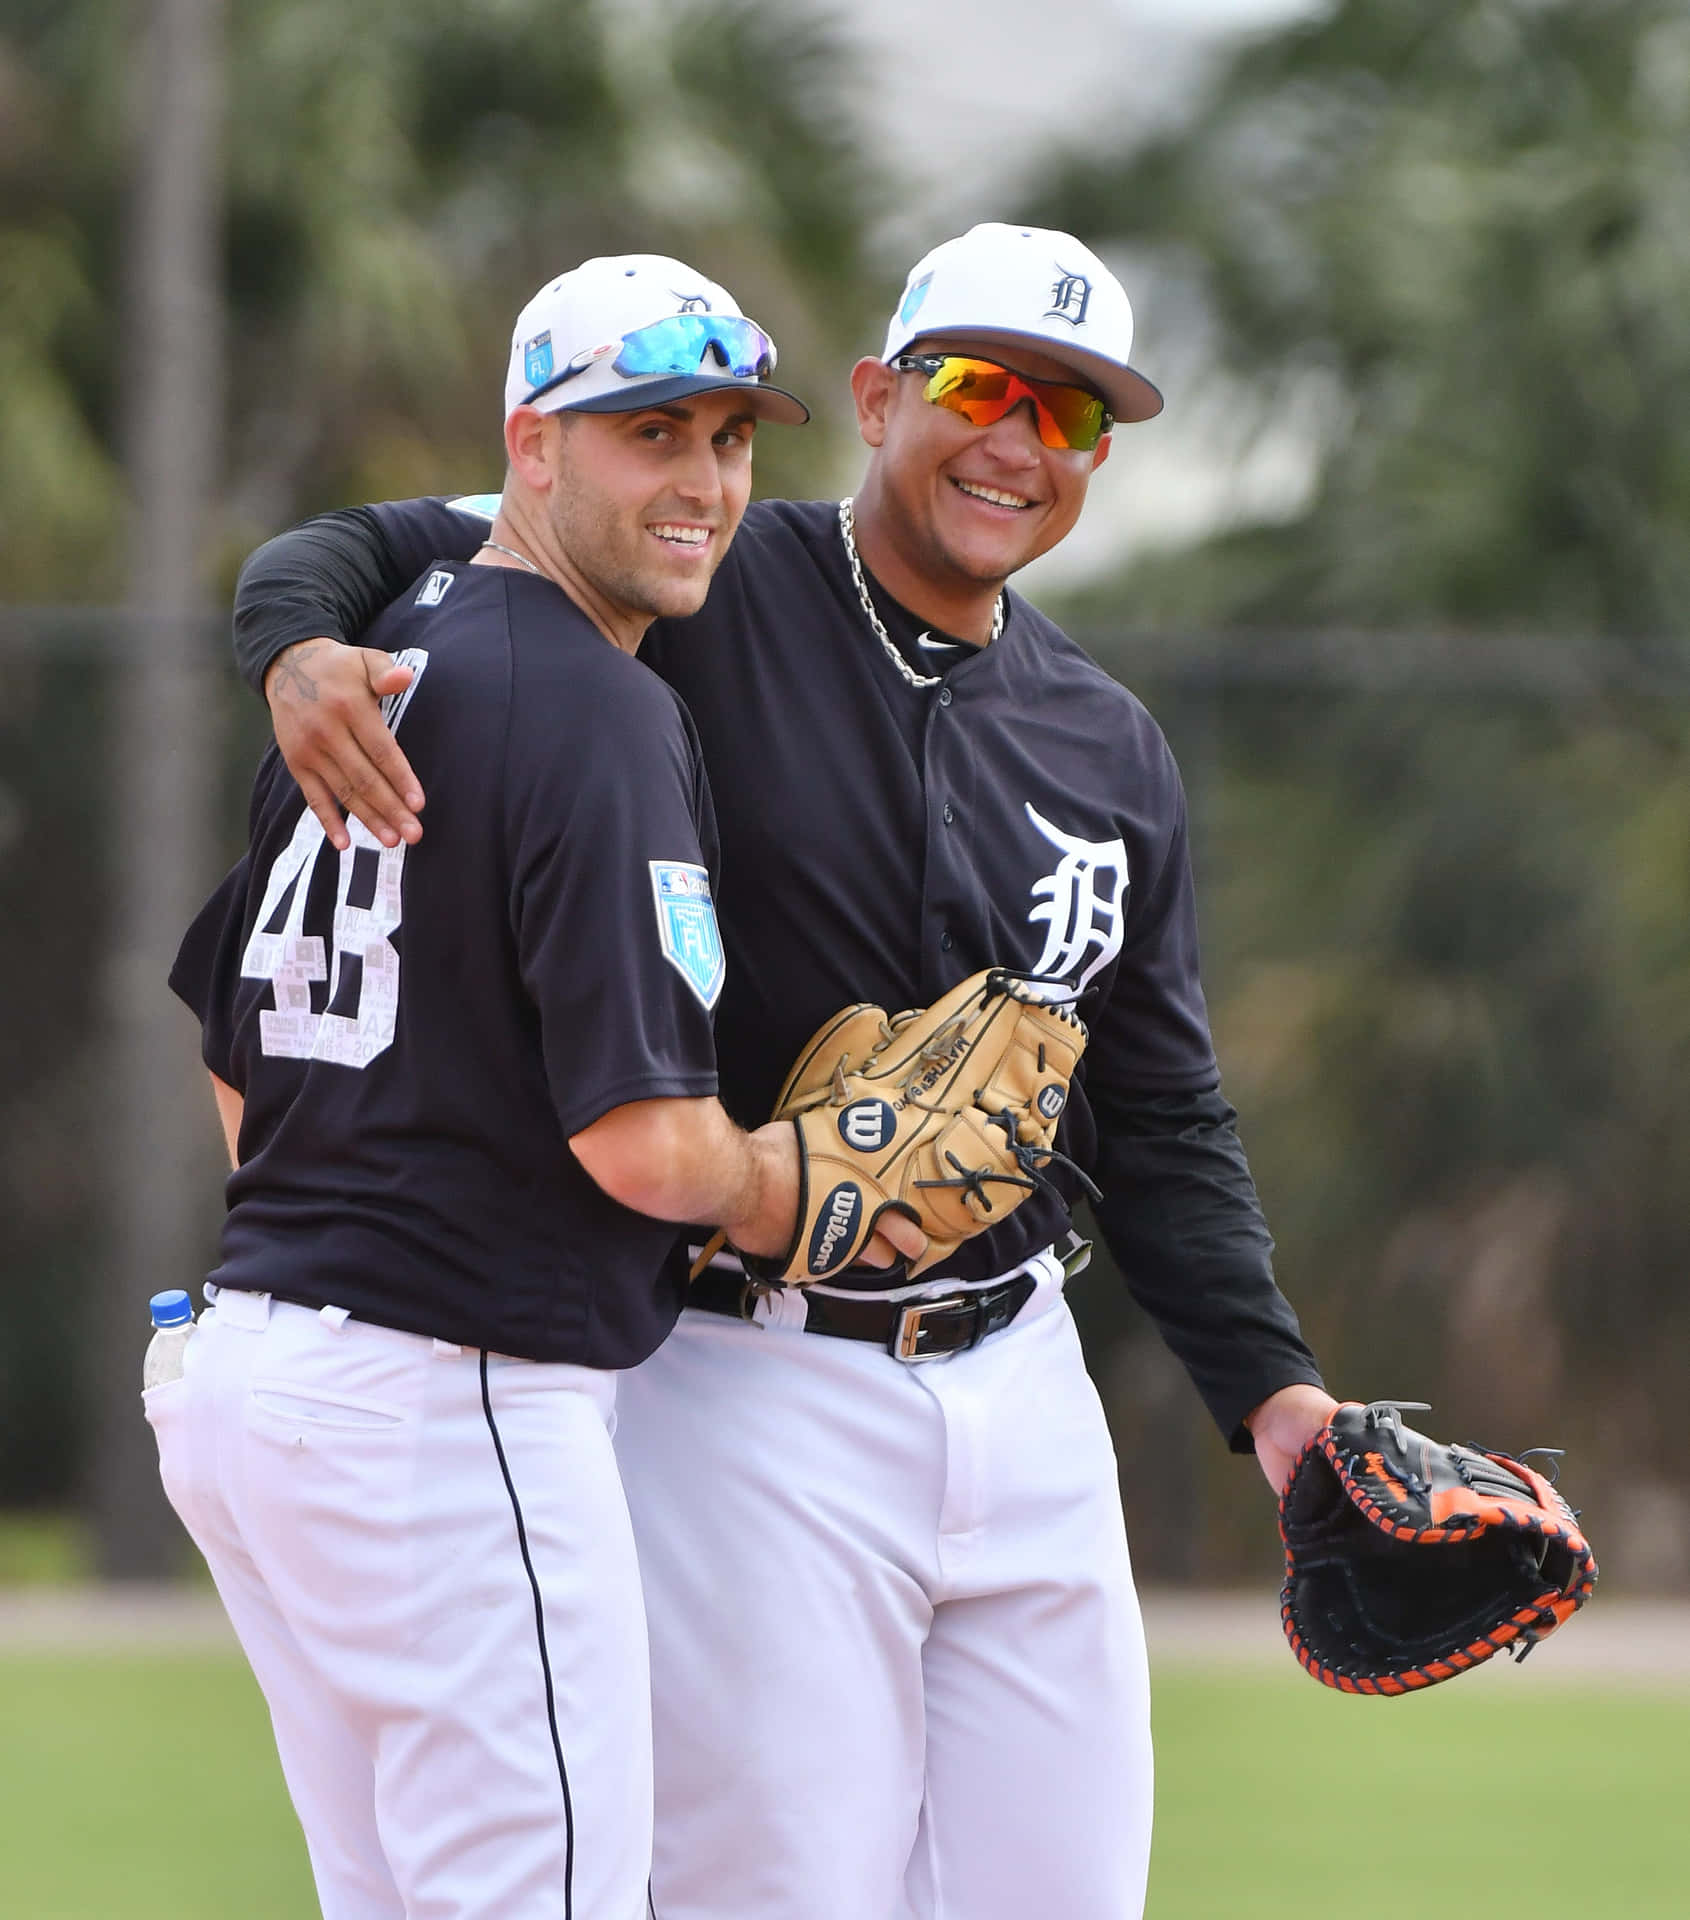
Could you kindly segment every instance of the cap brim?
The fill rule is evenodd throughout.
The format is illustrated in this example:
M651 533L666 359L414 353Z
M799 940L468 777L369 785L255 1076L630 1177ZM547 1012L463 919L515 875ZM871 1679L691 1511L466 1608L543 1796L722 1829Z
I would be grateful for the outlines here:
M1102 395L1117 423L1134 424L1154 418L1163 411L1165 401L1159 389L1136 370L1041 332L1018 332L1001 328L944 327L916 331L894 354L907 352L922 339L979 339L984 345L993 342L1008 344L1023 342L1046 356L1071 366L1084 382Z
M717 391L731 390L743 395L757 417L783 424L802 425L811 418L809 410L793 393L761 382L728 376L695 375L626 383L615 392L573 402L548 410L593 413L618 413L638 410Z

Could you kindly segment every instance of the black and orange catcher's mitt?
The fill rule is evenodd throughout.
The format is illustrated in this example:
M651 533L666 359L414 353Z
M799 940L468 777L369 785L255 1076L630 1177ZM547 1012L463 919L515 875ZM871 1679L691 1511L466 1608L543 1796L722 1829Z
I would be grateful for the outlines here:
M799 1135L802 1181L796 1235L783 1260L744 1258L758 1282L801 1285L837 1275L858 1259L886 1210L897 1209L916 1221L929 1238L926 1253L907 1269L912 1277L942 1261L969 1237L999 1222L1047 1181L1057 1125L1088 1035L1059 984L995 968L972 975L928 1008L891 1015L868 1003L848 1007L824 1025L803 1048L776 1102L773 1119L792 1119ZM721 1243L720 1236L701 1253L694 1276Z
M1403 1695L1455 1677L1504 1650L1519 1658L1573 1615L1595 1588L1597 1565L1572 1509L1544 1476L1514 1457L1463 1445L1439 1443L1403 1424L1402 1411L1425 1410L1421 1402L1344 1403L1301 1453L1280 1501L1280 1525L1286 1556L1281 1618L1288 1641L1305 1670L1326 1685L1350 1693Z

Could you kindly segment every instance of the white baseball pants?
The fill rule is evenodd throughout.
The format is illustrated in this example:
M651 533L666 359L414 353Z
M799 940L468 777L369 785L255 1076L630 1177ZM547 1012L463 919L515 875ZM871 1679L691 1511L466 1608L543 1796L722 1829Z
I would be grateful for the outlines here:
M168 1495L206 1560L269 1706L282 1766L305 1835L325 1920L635 1920L646 1913L651 1811L649 1691L645 1625L632 1536L609 1437L616 1377L576 1367L505 1359L246 1294L222 1293L188 1346L184 1376L145 1395Z
M640 1551L652 1641L657 1810L651 1905L655 1920L1138 1920L1144 1901L1153 1802L1147 1664L1110 1439L1061 1293L1044 1286L1014 1325L971 1351L911 1367L869 1344L687 1311L665 1347L620 1382L617 1445Z

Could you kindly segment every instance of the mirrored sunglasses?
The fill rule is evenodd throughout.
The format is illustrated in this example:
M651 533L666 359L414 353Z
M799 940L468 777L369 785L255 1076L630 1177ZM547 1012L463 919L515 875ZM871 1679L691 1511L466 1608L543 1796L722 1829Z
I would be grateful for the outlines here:
M756 323L739 316L687 313L670 316L624 335L612 370L627 378L694 375L702 371L708 355L735 378L764 378L774 370L777 358L774 343ZM601 351L582 356L526 395L529 403L580 374L604 357Z
M1055 450L1093 451L1115 423L1103 399L1078 385L1029 378L988 360L953 354L904 354L891 361L895 371L920 373L928 377L923 397L980 427L995 423L1024 401L1032 402L1041 443Z

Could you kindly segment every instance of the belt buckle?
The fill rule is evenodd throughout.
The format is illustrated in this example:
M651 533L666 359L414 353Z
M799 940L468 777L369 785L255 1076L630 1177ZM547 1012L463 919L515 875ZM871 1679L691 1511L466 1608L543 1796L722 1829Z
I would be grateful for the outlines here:
M887 1349L891 1356L906 1364L920 1364L979 1344L981 1320L977 1296L963 1294L913 1302L904 1307L887 1343ZM975 1317L970 1339L960 1345L923 1351L921 1346L924 1316L942 1310L951 1310L970 1304L975 1306Z

